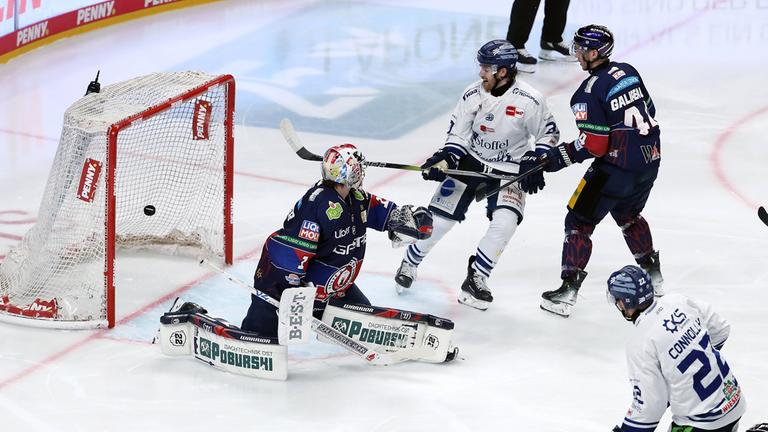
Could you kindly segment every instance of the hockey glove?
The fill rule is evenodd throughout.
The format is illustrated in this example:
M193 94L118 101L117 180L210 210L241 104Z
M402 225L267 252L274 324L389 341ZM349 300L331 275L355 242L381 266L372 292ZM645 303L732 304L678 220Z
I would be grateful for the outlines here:
M520 174L526 174L526 177L520 180L520 186L523 191L529 194L536 194L537 192L545 187L545 183L543 171L540 166L542 162L539 158L539 154L535 151L529 150L523 156L520 161Z
M454 153L448 150L447 147L443 147L426 160L420 167L422 170L422 177L426 180L430 180L442 182L446 177L445 169L456 169L459 164L459 157Z
M746 431L748 432L768 432L768 423L761 423L753 426Z
M426 239L431 236L433 228L433 218L431 212L426 208L422 207L418 207L414 210L410 204L398 207L391 212L387 227L389 233L389 237L394 247L415 243L418 240Z
M546 163L543 169L548 172L556 172L563 168L571 165L574 162L568 152L568 143L562 143L548 150L545 152Z

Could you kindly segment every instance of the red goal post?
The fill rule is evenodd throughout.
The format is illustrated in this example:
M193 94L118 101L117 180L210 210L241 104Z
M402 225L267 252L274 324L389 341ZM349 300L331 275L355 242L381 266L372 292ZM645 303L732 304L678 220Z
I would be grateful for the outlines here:
M62 134L35 225L0 265L0 320L41 327L70 328L114 327L115 321L115 280L116 250L120 248L149 249L174 254L217 256L227 263L232 263L232 214L234 151L233 124L235 81L231 75L212 76L198 71L152 74L104 87L100 93L87 95L76 102L65 113Z

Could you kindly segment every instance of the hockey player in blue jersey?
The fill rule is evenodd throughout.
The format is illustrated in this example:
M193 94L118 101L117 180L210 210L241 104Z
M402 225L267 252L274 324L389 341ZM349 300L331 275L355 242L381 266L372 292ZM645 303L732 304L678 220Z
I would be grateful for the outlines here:
M637 263L652 276L657 296L662 294L662 280L658 251L654 251L650 228L641 214L658 173L661 155L660 130L655 118L655 106L645 85L636 69L627 63L614 62L609 59L614 45L613 35L605 26L589 25L578 29L574 36L572 50L583 70L589 73L571 99L571 106L580 134L574 142L562 143L538 156L535 160L523 160L521 171L546 160L545 171L553 172L575 163L595 158L567 204L568 211L565 220L565 239L562 253L561 288L542 293L541 309L567 317L576 301L578 291L586 275L585 269L592 251L591 235L596 227L609 213L621 229L626 243Z
M315 316L319 318L329 301L370 305L367 298L355 283L365 258L367 228L388 232L394 242L429 238L432 230L432 215L423 207L400 206L362 190L364 175L363 155L351 143L332 147L325 152L322 164L322 180L308 190L287 215L282 228L270 235L265 243L254 277L254 287L278 300L283 290L312 283L316 287ZM252 295L252 302L241 328L267 336L276 336L278 323L275 307Z

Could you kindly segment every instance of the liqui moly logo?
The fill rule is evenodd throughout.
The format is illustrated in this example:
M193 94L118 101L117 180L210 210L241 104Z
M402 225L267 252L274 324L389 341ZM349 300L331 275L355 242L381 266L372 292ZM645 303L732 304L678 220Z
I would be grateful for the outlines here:
M108 17L115 15L116 12L115 7L115 0L82 8L77 11L77 25L85 24Z
M210 102L203 100L198 100L195 105L193 119L193 140L205 140L209 139L209 128L212 112L212 107Z
M101 161L93 160L89 158L85 162L82 170L81 177L77 194L78 199L89 203L93 201L101 168Z
M17 31L17 47L33 42L44 37L48 36L49 32L48 25L48 20L41 22Z

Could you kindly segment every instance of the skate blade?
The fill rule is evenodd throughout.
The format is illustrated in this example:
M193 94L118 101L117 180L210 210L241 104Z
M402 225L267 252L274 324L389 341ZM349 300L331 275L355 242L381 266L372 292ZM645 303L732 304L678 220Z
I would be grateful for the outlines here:
M566 303L562 303L554 302L544 299L543 299L539 307L543 310L565 318L567 318L570 316L572 305Z
M401 295L405 290L407 288L397 283L395 285L396 294Z
M483 311L488 310L489 302L481 300L476 299L466 292L462 291L458 298L458 302L476 309Z

